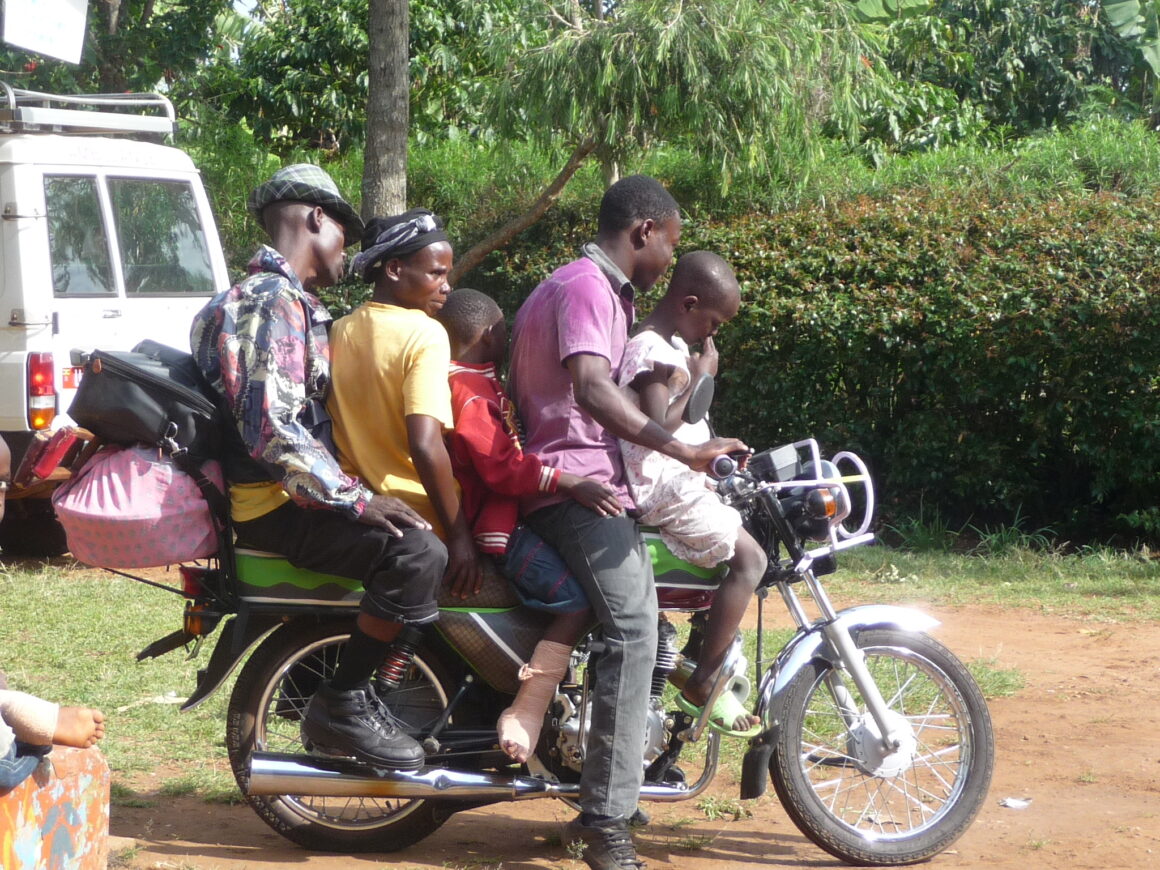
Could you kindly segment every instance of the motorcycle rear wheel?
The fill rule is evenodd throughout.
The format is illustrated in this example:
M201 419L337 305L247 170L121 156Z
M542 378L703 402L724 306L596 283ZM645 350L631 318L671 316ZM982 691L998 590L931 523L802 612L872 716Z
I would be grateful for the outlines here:
M801 671L790 686L769 770L780 801L798 828L819 847L848 863L884 867L923 861L949 847L971 825L985 798L993 770L994 744L989 712L974 678L950 651L927 635L891 629L862 631L855 639L895 721L907 736L901 754L884 758L872 747L877 732L855 687L827 662L815 661ZM844 720L830 685L836 678L850 691L860 716L853 727Z
M253 751L304 753L298 728L307 703L320 681L333 675L354 621L289 623L277 629L256 649L240 673L228 705L226 741L229 758L240 789L255 812L280 835L308 849L339 852L394 851L412 845L436 831L448 817L429 801L381 798L347 798L292 795L254 796L248 794L249 759ZM417 730L436 719L448 702L446 682L423 657L420 651L401 686L383 698L393 713Z

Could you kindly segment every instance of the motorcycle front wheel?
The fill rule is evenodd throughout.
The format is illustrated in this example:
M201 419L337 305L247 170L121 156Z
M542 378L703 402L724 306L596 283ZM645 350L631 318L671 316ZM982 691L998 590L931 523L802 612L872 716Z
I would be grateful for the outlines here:
M256 751L305 753L300 737L300 724L305 708L320 682L334 673L354 621L289 623L276 630L255 650L238 677L228 705L226 742L233 773L248 803L267 824L286 838L308 849L339 852L394 851L412 845L435 831L447 817L428 801L369 797L323 797L296 795L254 796L247 794L251 752ZM442 679L419 652L400 687L381 697L395 715L417 731L433 722L447 705L448 695Z
M825 661L815 660L795 677L786 694L770 769L775 789L788 815L805 835L824 850L848 863L878 867L921 862L944 850L966 831L981 807L991 780L994 751L993 733L987 706L973 677L951 652L927 635L891 629L864 630L854 638L888 707L891 733L900 745L890 753L878 738L878 728L850 679Z

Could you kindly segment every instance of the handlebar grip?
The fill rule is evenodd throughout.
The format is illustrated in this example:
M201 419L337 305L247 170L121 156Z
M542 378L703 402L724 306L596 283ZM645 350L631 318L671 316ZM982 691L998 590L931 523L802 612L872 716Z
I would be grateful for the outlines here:
M738 462L730 455L724 454L715 458L710 464L709 473L711 477L722 481L735 473L738 467Z

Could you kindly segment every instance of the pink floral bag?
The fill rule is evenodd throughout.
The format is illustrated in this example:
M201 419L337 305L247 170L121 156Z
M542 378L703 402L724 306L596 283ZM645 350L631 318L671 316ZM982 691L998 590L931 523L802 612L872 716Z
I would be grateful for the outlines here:
M156 448L142 445L124 448L108 445L95 454L74 476L56 489L51 500L66 534L71 554L80 562L103 568L139 568L165 565L206 557L217 553L218 544L210 508L193 477L177 467ZM207 460L200 469L219 491L223 489L221 468L216 461Z

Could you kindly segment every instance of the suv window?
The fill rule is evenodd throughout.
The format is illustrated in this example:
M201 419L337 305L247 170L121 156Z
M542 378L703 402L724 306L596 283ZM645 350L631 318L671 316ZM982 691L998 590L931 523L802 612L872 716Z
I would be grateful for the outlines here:
M101 212L96 179L91 176L45 176L44 183L54 293L59 296L116 295L116 289L112 275L108 241Z
M148 180L129 178L110 178L108 182L110 198L117 228L127 295L212 294L215 289L207 242L199 218L192 188L188 182Z

